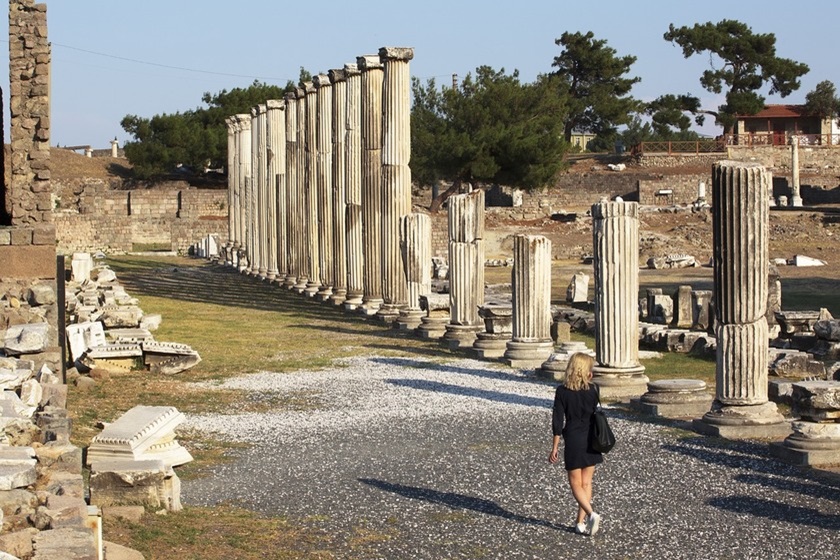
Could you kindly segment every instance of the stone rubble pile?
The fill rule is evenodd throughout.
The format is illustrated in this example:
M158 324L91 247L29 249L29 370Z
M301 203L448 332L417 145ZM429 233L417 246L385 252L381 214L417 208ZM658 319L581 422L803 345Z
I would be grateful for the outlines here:
M199 354L188 345L155 341L151 331L158 329L161 321L160 315L143 313L136 299L129 296L119 283L113 270L102 264L95 265L89 253L77 253L73 255L71 280L66 284L66 307L69 324L66 328L71 360L78 371L88 371L98 369L115 372L127 371L143 367L151 372L169 375L179 373L196 365L201 361Z

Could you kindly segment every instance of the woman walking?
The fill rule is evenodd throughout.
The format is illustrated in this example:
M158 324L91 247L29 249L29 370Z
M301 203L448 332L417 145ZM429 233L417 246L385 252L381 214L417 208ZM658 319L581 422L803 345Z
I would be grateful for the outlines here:
M564 462L573 496L579 505L575 529L576 533L594 535L599 531L601 516L592 510L592 482L596 464L602 463L603 458L601 453L593 450L589 441L592 417L599 399L598 387L591 382L594 359L587 354L576 353L570 359L566 369L565 382L557 387L553 408L552 424L553 436L552 449L549 456L549 462L553 464L558 461L558 452L561 436L564 442Z

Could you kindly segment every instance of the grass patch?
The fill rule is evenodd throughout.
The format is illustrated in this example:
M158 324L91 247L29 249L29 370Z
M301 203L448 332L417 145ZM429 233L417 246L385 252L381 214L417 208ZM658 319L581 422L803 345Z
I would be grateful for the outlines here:
M696 357L691 355L679 353L669 353L660 358L640 360L645 367L645 373L651 380L674 379L698 379L706 382L710 390L714 390L715 384L715 361Z
M171 243L165 242L167 243L161 242L157 243L132 243L132 252L168 252L172 251L172 247Z

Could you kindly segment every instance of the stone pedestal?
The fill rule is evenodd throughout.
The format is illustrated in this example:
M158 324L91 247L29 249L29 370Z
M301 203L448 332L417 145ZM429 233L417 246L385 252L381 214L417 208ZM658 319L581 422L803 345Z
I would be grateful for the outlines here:
M789 463L805 466L817 466L840 465L840 381L805 381L792 384L792 414L801 418L791 423L792 433L781 443L771 444L771 453Z
M364 259L363 266L363 283L364 291L362 305L357 309L363 314L369 316L376 314L383 302L382 223L382 176L381 172L382 160L382 112L383 66L378 56L369 55L357 58L357 65L361 73L360 87L361 119L361 135L362 237Z
M424 313L420 306L420 296L431 291L431 219L427 214L413 213L405 216L401 219L400 235L404 273L407 283L407 302L404 308L400 309L395 325L399 330L414 330L420 325Z
M638 334L639 330L637 306L638 292L638 231L639 227L638 204L634 202L613 202L603 201L592 206L595 289L596 365L593 369L595 383L600 387L601 397L619 399L641 395L646 391L648 379L643 373L644 369L638 359Z
M382 139L382 197L381 201L382 215L383 304L378 312L378 317L388 323L397 318L401 310L409 306L406 273L400 248L400 220L411 212L411 172L409 165L411 151L410 136L410 104L411 88L409 62L413 57L413 48L384 47L378 52L383 66ZM429 261L432 252L429 248Z
M484 332L478 332L472 347L479 359L495 359L504 356L508 343L511 339L513 330L513 307L510 302L503 302L489 301L478 310L479 316L483 319L485 327Z
M361 79L360 72L356 64L346 64L344 68L347 92L345 149L346 153L345 163L346 169L345 173L347 268L347 292L344 304L345 310L352 311L358 309L363 304L364 286L363 276L364 266L363 252L362 169L361 126Z
M632 399L631 404L640 412L654 416L674 419L699 417L708 412L714 397L708 392L706 383L700 380L686 379L667 379L647 383L648 391L638 399Z
M450 303L448 294L429 293L420 295L420 307L426 313L421 318L421 324L416 328L416 333L420 338L429 339L440 339L446 333L446 327L450 321Z
M554 348L550 333L552 319L550 307L551 285L551 241L542 236L518 235L514 237L514 262L512 275L513 301L512 339L507 344L504 358L511 367L520 368L536 368L549 358Z
M444 339L451 349L468 348L474 343L477 333L484 329L483 321L478 315L478 310L484 303L484 191L479 190L464 194L454 195L448 199L448 215L450 279L450 323L446 328Z
M716 397L711 410L692 424L698 432L736 439L785 437L791 428L768 397L768 327L766 322L768 255L768 196L772 179L761 165L723 160L713 165L713 198L715 206L713 217L715 310L718 325L716 329L717 348Z
M565 370L572 355L579 352L589 354L594 357L594 351L587 348L585 342L575 341L567 341L561 343L537 371L538 375L543 378L562 383L565 379Z

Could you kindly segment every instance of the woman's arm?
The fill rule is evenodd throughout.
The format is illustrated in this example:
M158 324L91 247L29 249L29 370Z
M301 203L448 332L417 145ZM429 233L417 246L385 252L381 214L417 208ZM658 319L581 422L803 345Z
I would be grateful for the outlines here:
M560 439L560 435L554 435L552 443L552 449L549 455L549 463L553 464L558 461L558 456Z

